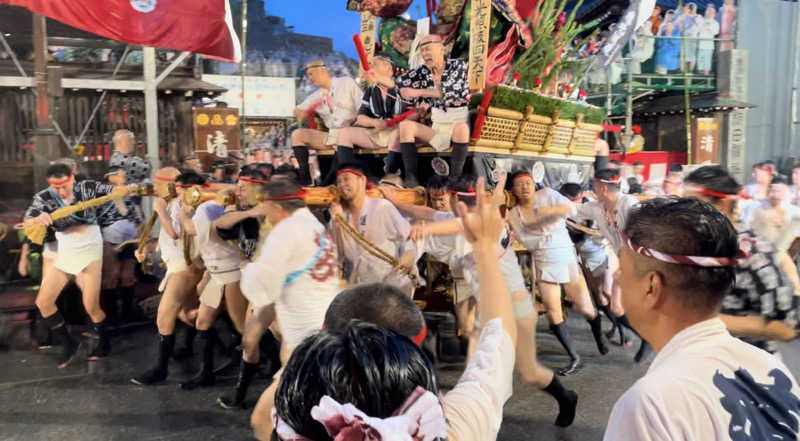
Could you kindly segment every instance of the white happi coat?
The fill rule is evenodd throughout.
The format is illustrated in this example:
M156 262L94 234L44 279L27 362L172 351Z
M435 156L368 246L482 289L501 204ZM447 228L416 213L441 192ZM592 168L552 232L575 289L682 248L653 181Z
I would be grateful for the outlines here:
M591 219L596 222L601 233L610 243L615 253L618 255L622 247L622 239L621 234L626 225L628 216L634 207L639 205L638 199L633 196L620 193L619 198L615 204L612 216L608 215L603 204L599 201L591 201L581 205L578 209L578 215L583 218Z
M797 440L797 417L800 413L800 389L788 368L775 356L731 336L718 317L695 324L676 334L656 356L645 376L638 380L615 404L604 437L604 441L656 441Z
M308 208L301 208L275 225L264 241L262 253L242 270L241 290L255 309L274 303L281 333L288 348L293 348L315 330L321 329L327 308L340 289L336 248L330 235Z
M363 237L390 255L398 259L403 256L406 252L415 250L414 244L409 240L410 230L410 224L388 200L366 197L362 206L359 218L355 224L357 229ZM388 283L396 286L403 290L410 289L412 283L409 277L394 271L392 266L369 253L348 234L343 232L342 236L343 242L342 257L352 264L351 282L356 284L365 283ZM345 211L345 219L352 225L351 215L349 211Z
M363 92L358 85L355 80L349 77L339 77L331 79L331 86L330 90L320 88L307 97L297 108L304 111L322 100L323 104L316 108L316 112L324 122L328 129L336 129L351 125L358 115L358 110L361 104Z

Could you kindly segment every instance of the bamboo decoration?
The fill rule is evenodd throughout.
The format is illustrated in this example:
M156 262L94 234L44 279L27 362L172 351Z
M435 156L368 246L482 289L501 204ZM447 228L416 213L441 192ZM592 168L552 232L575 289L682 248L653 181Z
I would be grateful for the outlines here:
M525 107L525 111L523 117L519 126L518 132L514 142L514 148L517 149L521 147L527 127L529 123L529 118L533 111L533 107L529 105Z
M328 187L308 187L303 189L305 195L304 200L307 205L316 206L327 206L333 203L339 203L339 194L338 189L333 185ZM426 193L424 187L416 187L413 189L399 189L395 191L395 196L399 203L418 205L426 205ZM383 194L380 189L376 188L367 189L367 196L375 198L382 198Z
M60 208L49 214L52 221L64 218L87 209L99 206L112 201L117 200L129 195L128 188L120 187L115 189L107 195ZM47 227L29 218L23 225L24 233L34 244L42 244L46 234ZM140 196L151 196L155 193L152 184L143 184L133 193Z
M576 144L577 144L579 130L582 128L584 115L583 113L577 113L576 118L575 125L572 131L572 133L567 149L568 154L572 154Z
M552 142L555 131L559 121L560 115L560 109L556 108L553 113L552 121L547 130L547 134L542 148L542 152L544 153L548 151Z

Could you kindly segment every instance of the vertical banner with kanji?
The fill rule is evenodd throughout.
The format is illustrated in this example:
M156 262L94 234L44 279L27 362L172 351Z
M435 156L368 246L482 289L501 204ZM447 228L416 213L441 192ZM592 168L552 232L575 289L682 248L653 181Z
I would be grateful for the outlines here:
M375 50L375 44L376 26L377 18L368 11L361 12L361 25L360 34L367 56L368 61L371 65ZM363 82L365 79L363 67L359 64L359 77Z
M240 151L239 109L233 108L193 108L195 150L207 171L214 160L227 158L230 151Z
M469 88L472 90L481 90L484 88L486 79L486 68L489 45L492 5L491 0L471 0L470 31L469 64Z
M713 117L694 117L692 120L692 161L694 164L711 163L716 164L720 162L719 148L720 126L718 119Z

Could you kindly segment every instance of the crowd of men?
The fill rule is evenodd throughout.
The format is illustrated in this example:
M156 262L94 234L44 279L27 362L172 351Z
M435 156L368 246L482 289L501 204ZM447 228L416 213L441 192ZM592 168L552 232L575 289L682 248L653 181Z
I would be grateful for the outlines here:
M297 108L298 120L320 115L329 130L297 129L291 137L299 167L220 163L213 183L192 156L178 167L164 166L151 174L156 193L152 204L158 235L140 247L127 247L143 220L132 182L149 178L151 170L132 153L132 133L123 130L115 135L116 150L104 182L80 178L68 164L56 163L47 170L48 187L35 195L25 217L55 232L45 240L45 268L36 306L60 348L59 368L75 361L84 342L71 334L54 300L74 276L93 326L87 349L91 360L114 355L108 329L121 304L129 315L134 260L158 253L165 268L157 314L157 356L130 381L143 387L168 379L170 358L190 355L193 340L200 350L200 370L180 386L185 390L215 385L215 321L224 316L235 330L239 372L234 389L217 400L223 408L244 408L252 380L262 368L274 379L255 404L251 420L256 438L290 440L411 439L496 440L506 402L512 394L512 371L553 398L559 410L555 424L565 428L575 420L578 396L558 379L576 373L584 366L565 325L562 290L585 320L601 355L609 352L608 338L629 345L626 329L640 338L637 362L656 354L649 370L613 407L606 440L670 440L741 439L735 434L745 430L752 439L797 439L800 405L797 382L775 353L775 342L793 340L797 334L798 271L788 251L797 231L798 166L793 188L765 162L754 169L755 184L745 188L720 167L702 167L689 172L675 166L660 185L645 185L640 169L623 181L620 165L608 161L608 145L599 140L594 176L589 188L570 182L557 189L540 186L528 171L512 170L489 189L484 179L464 173L468 138L465 65L445 58L440 38L425 37L420 44L424 65L394 79L390 61L377 57L368 76L377 84L363 93L351 78L330 78L323 63L310 62L306 74L320 89ZM454 308L460 336L467 344L467 367L456 387L441 397L434 367L422 347L430 330L411 296L420 279L417 263L423 254L448 266L454 281ZM427 185L428 207L403 202L395 185L382 185L382 198L367 195L372 177L354 158L353 148L389 148L385 172L392 175L402 168L405 187L417 186L417 141L452 152L448 178L434 177ZM556 373L537 362L535 341L537 310L514 251L515 241L532 255L535 283L551 329L571 359ZM336 147L336 163L331 173L339 197L322 213L308 208L309 149ZM50 216L56 209L107 194L118 200L55 220ZM408 108L432 108L432 127L411 118L387 124ZM224 191L235 196L192 204L184 194ZM601 312L614 324L607 336L602 329ZM177 323L188 329L177 349ZM645 190L637 195L623 192L623 184ZM517 202L509 205L504 190Z

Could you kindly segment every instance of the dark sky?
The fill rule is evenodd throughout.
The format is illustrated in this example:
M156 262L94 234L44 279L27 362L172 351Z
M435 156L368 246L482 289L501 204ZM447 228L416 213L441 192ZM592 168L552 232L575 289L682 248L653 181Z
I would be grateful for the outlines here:
M356 12L346 10L346 0L265 0L267 14L285 17L287 26L294 26L295 32L329 37L333 38L334 49L345 53L354 58L357 57L352 40L352 34L359 32L360 22L360 15ZM414 19L426 16L425 0L415 0L407 12Z

